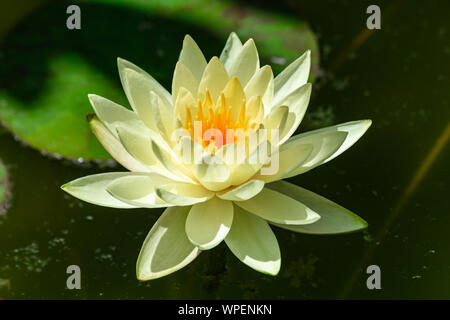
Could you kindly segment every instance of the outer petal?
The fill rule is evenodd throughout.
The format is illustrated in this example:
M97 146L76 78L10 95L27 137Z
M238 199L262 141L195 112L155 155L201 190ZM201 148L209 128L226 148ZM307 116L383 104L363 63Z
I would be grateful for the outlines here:
M118 162L127 169L131 171L144 172L149 171L149 169L137 160L128 152L117 138L101 123L95 115L89 119L89 124L93 132L99 141L109 154Z
M119 125L117 129L118 135L120 140L122 144L125 148L131 155L142 163L148 166L153 166L159 164L158 160L152 151L151 146L151 139L147 135L143 134L138 131L131 129L127 127L122 127Z
M97 205L115 208L137 208L135 206L125 203L113 197L106 191L106 187L113 181L119 178L133 175L133 173L125 172L112 172L110 173L106 173L91 175L74 180L60 187L64 190L64 191L81 200Z
M283 133L286 126L289 113L289 108L286 106L282 106L280 107L272 108L269 113L270 114L267 114L262 123L265 129L270 129L268 130L274 129L278 130L278 134Z
M258 52L254 43L253 39L249 39L243 46L241 50L231 66L230 65L229 73L230 77L237 77L242 85L245 86L259 68L259 59Z
M137 262L136 269L138 279L144 281L159 278L174 272L182 268L191 262L202 252L189 241L184 230L186 218L189 211L189 207L172 207L165 210L164 212L152 228L146 238L141 249Z
M158 94L156 85L154 81L149 81L148 78L132 69L125 69L125 80L129 86L130 98L130 103L135 111L136 111L142 120L148 125L150 129L155 130L154 117L152 110L153 107L160 106L172 113L173 108L172 107L171 100L167 101L162 95ZM151 96L152 91L157 96L155 98Z
M107 185L106 188L107 192L115 198L123 202L136 207L155 208L172 206L158 197L155 190L158 185L169 183L171 180L163 176L153 173L147 174L141 173L143 174L138 174L126 176L116 179Z
M279 192L266 188L265 188L250 200L235 202L236 205L252 213L272 222L284 224L292 224L296 225L312 223L320 219L319 215L311 209L307 207L303 204Z
M220 198L225 200L236 201L244 201L250 199L256 195L262 190L264 186L264 182L260 180L250 180L241 185L237 186L216 194Z
M198 89L199 82L189 69L180 61L178 61L175 68L172 85L172 94L173 104L175 105L176 100L178 96L179 88L183 87L189 91L195 97L197 93Z
M340 132L346 132L347 134L346 138L344 142L339 149L324 161L324 163L329 161L333 159L342 153L349 148L365 133L372 123L372 120L361 120L357 121L353 121L337 125L328 129L334 128ZM326 128L318 130L328 130Z
M311 85L312 84L308 83L292 92L282 100L279 105L282 106L288 106L289 110L288 118L287 118L284 132L280 132L280 144L283 144L295 131L298 127L303 118L310 100L311 90Z
M146 72L142 69L138 67L130 62L120 58L116 61L118 62L118 66L120 78L125 92L131 104L132 98L129 84L127 81L125 75L125 70L129 69L133 70L138 73L141 74L146 84L152 88L151 90L155 92L165 103L170 104L171 100L171 96L169 92L163 87L152 77Z
M287 67L275 78L274 83L274 90L275 90L273 102L274 107L275 106L280 104L278 103L282 100L292 92L305 84L306 84L309 75L311 62L310 61L310 51L308 50L300 57L293 62Z
M277 275L279 271L281 263L281 256L277 240L273 232L267 222L260 218L236 206L235 205L234 212L233 223L230 231L225 239L226 244L237 258L250 267L260 272L272 275Z
M274 79L272 70L270 66L265 65L254 74L245 87L244 91L247 98L248 99L254 96L261 96L264 104L265 114L269 112L272 102L274 91Z
M313 224L305 225L291 225L273 224L279 227L296 232L312 234L334 234L354 232L367 228L367 222L355 214L333 202L323 197L305 189L284 181L280 181L269 184L267 187L282 193L304 204L321 215L321 219Z
M231 227L233 219L233 206L232 202L219 199L216 196L208 201L194 205L190 211L186 221L186 234L190 241L201 249L204 250L210 249L218 245L227 235Z
M242 48L242 44L236 33L232 32L229 36L226 43L224 48L220 56L220 60L223 64L227 70L230 70L231 65L233 65L240 52Z
M198 203L204 202L210 199L214 196L214 193L207 190L199 185L188 183L176 182L172 182L167 184L156 187L156 194L164 201L173 205L177 205L181 206L192 205Z
M267 175L260 174L256 178L263 180L267 183L278 180L294 176L308 171L324 163L326 159L337 151L345 140L347 133L335 131L331 130L300 137L301 135L296 136L281 146L278 156L278 170L275 174Z
M283 178L285 178L300 174L310 170L335 158L354 144L365 132L371 124L371 120L362 120L360 121L354 121L334 126L308 132L295 136L286 143L286 147L292 143L296 143L301 140L303 141L314 140L318 137L323 136L335 137L332 139L327 139L323 142L324 146L320 148L319 152L313 152L304 165L284 176ZM339 143L338 140L344 138L343 143ZM338 147L333 152L333 148L338 145Z
M118 124L123 126L127 126L141 128L145 129L145 127L139 118L137 114L126 108L98 95L90 94L88 96L92 106L96 114L100 120L111 133L117 138L117 134L116 129Z
M160 148L158 144L152 141L151 145L152 151L155 156L158 160L161 165L169 172L170 172L172 176L177 178L174 180L187 182L194 183L194 180L186 174L190 174L181 162L181 159L177 159L175 152L169 148L168 152Z
M192 73L196 79L200 82L203 72L207 64L206 60L203 54L198 46L191 36L186 35L183 42L183 46L180 55L179 59Z

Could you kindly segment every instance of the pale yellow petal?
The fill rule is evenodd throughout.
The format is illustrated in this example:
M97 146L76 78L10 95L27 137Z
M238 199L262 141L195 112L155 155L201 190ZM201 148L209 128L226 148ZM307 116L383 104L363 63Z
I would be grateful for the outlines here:
M274 83L274 91L273 105L276 106L281 105L280 102L287 96L292 92L297 89L306 84L309 75L311 62L310 63L311 55L309 50L293 62L287 67L275 78Z
M229 188L222 192L215 194L220 198L225 200L236 201L244 201L250 199L256 195L262 190L264 186L264 182L261 180L250 180L238 186Z
M180 54L179 59L191 72L198 81L200 81L204 70L207 64L206 60L202 52L196 43L190 35L186 35L183 42L183 46Z
M94 134L105 149L117 162L130 171L145 172L149 170L146 166L132 156L124 147L117 137L112 134L98 119L98 118L94 116L89 120L89 124Z
M245 94L248 99L254 96L261 96L263 101L266 115L268 113L272 104L272 100L274 91L274 79L272 70L270 66L265 65L254 74L245 87Z
M136 208L137 206L126 203L119 200L112 196L107 192L106 187L113 181L119 178L135 174L128 172L111 172L109 173L95 174L76 179L66 184L61 187L64 191L77 198L92 204L115 208Z
M268 223L261 218L250 213L237 206L234 206L233 224L225 240L226 244L235 256L244 263L254 269L260 272L272 275L277 275L280 269L281 261L280 249L276 238Z
M248 200L235 202L236 205L266 220L277 223L298 225L309 224L316 221L321 218L318 214L303 204L279 192L266 188L265 188L255 196Z
M175 68L172 85L172 94L173 104L175 105L176 100L178 96L179 89L182 87L188 90L195 98L198 90L199 82L197 79L187 67L180 61L178 61Z
M191 242L202 250L208 250L218 245L227 235L231 227L233 219L233 207L232 202L219 199L216 196L207 201L194 205L191 209L187 218L185 228L187 236Z
M214 196L214 193L206 189L200 185L189 183L175 182L171 182L166 184L157 186L156 189L156 193L161 199L170 204L183 206L187 205L191 205L209 200Z
M260 65L259 60L258 52L255 45L253 39L249 39L243 46L238 55L230 67L229 72L230 77L237 77L243 86L245 86L259 68Z
M146 238L141 249L136 266L137 278L142 281L145 281L162 277L172 273L182 268L191 262L199 255L201 251L189 241L184 230L186 218L189 211L189 207L173 207L165 210L164 212L152 228Z
M280 144L282 144L295 132L299 125L302 120L307 108L310 99L311 93L311 85L312 84L308 83L303 86L297 89L281 100L279 106L287 106L289 109L289 113L287 121L285 127L284 132L280 133ZM292 116L292 121L289 121L289 116Z
M131 104L132 99L130 91L130 86L126 79L125 73L126 69L131 69L138 73L145 79L144 81L152 88L151 90L155 92L165 103L170 104L172 100L171 101L171 96L169 92L155 80L155 79L142 69L130 62L119 57L117 61L119 73L122 85L129 101Z
M167 207L173 205L164 201L157 196L155 188L159 185L171 182L169 178L153 173L148 174L138 174L126 176L116 179L107 185L106 189L110 195L123 202L136 207L153 208Z
M202 78L198 87L198 93L197 97L202 101L206 98L205 97L206 90L208 90L213 101L217 100L221 91L222 91L228 82L229 78L228 74L224 67L220 61L217 57L213 57L205 68Z
M232 32L229 36L226 43L224 48L220 56L220 60L223 64L225 66L226 70L230 70L231 64L232 66L234 62L242 49L242 44L236 33Z

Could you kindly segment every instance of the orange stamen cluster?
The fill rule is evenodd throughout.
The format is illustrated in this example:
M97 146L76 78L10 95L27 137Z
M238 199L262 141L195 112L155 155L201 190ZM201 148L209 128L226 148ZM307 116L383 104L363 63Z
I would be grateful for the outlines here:
M236 143L237 139L236 131L239 129L245 131L249 129L248 120L246 116L246 100L243 99L237 119L232 119L232 112L233 106L228 105L224 94L221 92L218 103L218 106L214 105L210 94L207 89L203 103L199 98L197 102L197 113L194 118L190 108L186 106L186 122L185 127L190 133L191 137L195 139L205 147L209 146L210 142L214 140L216 148L220 148L221 146L231 142ZM221 142L219 137L212 137L211 140L204 140L205 132L210 129L216 129L221 132ZM200 135L200 132L196 133L194 124L195 120L201 122L201 137L195 136L195 134ZM230 137L227 137L230 133L234 135Z

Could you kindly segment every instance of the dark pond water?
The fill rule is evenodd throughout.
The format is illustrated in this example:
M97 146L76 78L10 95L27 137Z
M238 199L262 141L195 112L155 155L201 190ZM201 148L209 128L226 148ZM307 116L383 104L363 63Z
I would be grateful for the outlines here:
M248 268L235 258L224 244L203 254L186 268L162 279L141 283L135 278L135 263L142 241L162 210L137 209L133 211L103 208L83 203L61 191L58 186L75 178L102 171L121 170L122 168L73 163L48 157L16 140L6 129L0 132L0 158L9 169L12 195L7 215L0 218L0 298L118 299L247 298L333 299L342 298L384 299L450 298L450 211L449 198L450 42L449 1L391 1L379 2L382 9L382 29L369 33L365 27L367 1L301 1L294 0L261 5L256 1L249 3L261 10L308 22L318 37L323 75L315 81L309 111L299 131L360 119L372 118L374 124L357 144L335 160L289 181L316 192L352 210L369 222L369 228L365 232L336 236L308 236L275 229L282 253L282 269L277 277L262 275ZM201 47L207 47L207 55L218 54L224 40L188 21L173 25L160 16L154 32L171 34L175 39L164 54L167 59L155 76L167 87L183 34L190 32L204 34L199 41ZM82 290L66 290L66 267L73 264L80 265L82 272ZM97 62L101 57L89 56L89 49L73 47L73 52L85 52L93 64L102 65L101 73L118 81L114 61ZM373 264L380 266L382 290L367 290L366 267ZM7 54L7 42L33 33L29 24L13 30L0 49L0 54ZM108 33L113 24L105 21L103 33L107 36L105 50L114 50L115 39L131 36L124 33ZM32 102L41 89L32 86L15 93L23 99ZM137 64L145 60L145 52L133 52ZM58 48L49 43L47 50L58 57ZM115 25L128 22L127 11L123 11L123 21L114 21ZM37 11L29 19L38 19L43 11ZM111 11L101 11L105 20ZM37 65L31 76L41 71ZM115 99L123 103L123 96ZM148 60L143 67L152 65Z

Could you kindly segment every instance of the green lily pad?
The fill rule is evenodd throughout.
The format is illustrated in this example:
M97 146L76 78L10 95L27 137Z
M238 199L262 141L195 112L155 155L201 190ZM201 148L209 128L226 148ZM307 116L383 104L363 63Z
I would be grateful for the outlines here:
M6 212L7 204L10 195L9 184L7 169L1 161L0 162L0 215L4 214Z
M243 40L251 36L256 40L263 63L270 63L277 73L307 49L312 49L313 73L318 69L318 47L316 38L307 23L282 15L266 12L237 3L222 1L196 0L187 3L181 0L160 1L118 0L87 0L77 2L81 9L81 30L67 30L66 25L66 8L73 3L64 1L52 2L38 10L13 29L0 45L0 119L9 130L28 145L45 153L75 159L102 160L111 158L91 132L84 116L92 110L86 94L95 93L127 106L127 102L120 84L115 58L121 57L133 62L149 72L166 87L170 88L173 71L185 33L192 34L207 57L219 54L230 31L236 31Z

